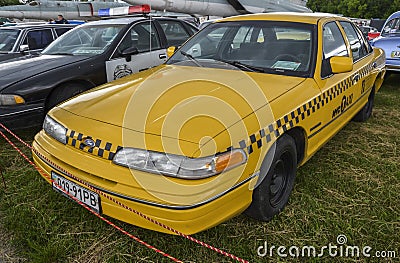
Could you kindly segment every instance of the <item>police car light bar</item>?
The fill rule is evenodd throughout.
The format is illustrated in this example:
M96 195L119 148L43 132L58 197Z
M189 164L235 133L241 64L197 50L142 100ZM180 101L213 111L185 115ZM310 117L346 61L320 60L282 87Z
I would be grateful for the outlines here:
M139 5L137 6L131 6L121 7L111 8L99 9L98 12L98 16L101 17L116 16L120 16L134 14L146 14L150 13L150 6L148 5Z

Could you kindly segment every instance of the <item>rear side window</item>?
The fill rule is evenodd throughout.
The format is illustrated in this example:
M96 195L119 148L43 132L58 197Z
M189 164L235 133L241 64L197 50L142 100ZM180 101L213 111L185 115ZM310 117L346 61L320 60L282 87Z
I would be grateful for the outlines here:
M62 35L71 29L72 28L59 28L55 29L55 30L58 37Z
M24 41L24 44L26 44L29 46L29 50L32 50L43 49L53 41L53 36L51 30L52 29L46 29L42 30L37 30L29 31Z
M186 28L190 31L190 32L191 35L195 35L193 34L197 33L198 30L195 28L189 25L188 24Z
M165 20L163 21L159 21L160 24L166 36L167 40L168 46L179 46L191 36L189 34L186 30L182 24L178 21L171 21Z
M367 48L364 43L364 42L360 37L360 36L356 31L352 24L348 22L341 21L340 23L344 30L347 38L350 44L352 52L354 62L357 61L362 58L368 54L367 49Z
M386 23L386 24L382 31L382 35L396 34L400 34L400 18L395 18Z

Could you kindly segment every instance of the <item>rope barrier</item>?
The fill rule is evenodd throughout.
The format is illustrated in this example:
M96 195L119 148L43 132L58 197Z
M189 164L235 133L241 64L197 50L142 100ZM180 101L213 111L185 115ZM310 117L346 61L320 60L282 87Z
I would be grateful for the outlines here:
M129 237L137 242L158 253L166 257L175 262L183 263L183 261L177 259L161 250L154 247L123 229L119 227L93 210L85 204L66 191L61 187L59 187L61 191L67 195L73 200L90 212L95 215L102 220L116 229ZM0 135L32 166L41 174L47 178L51 179L51 182L59 186L56 182L52 179L41 169L30 160L2 131L0 131Z
M56 164L41 154L30 145L24 141L15 134L1 123L0 122L0 127L7 131L11 135L25 146L31 150L37 155L41 158L45 160L51 165L60 171L64 173L73 179L89 188L91 190L103 196L114 203L131 212L136 214L152 223L161 227L173 233L183 237L193 242L216 252L220 254L242 263L249 263L248 261L229 253L215 247L197 239L191 236L187 235L164 224L155 220L148 216L134 209L127 206L105 193L95 188L84 181L78 178ZM13 147L17 151L32 165L36 168L35 169L45 177L53 181L47 174L38 167L27 157L23 154L21 150L17 147L0 131L0 133ZM170 259L176 262L182 262L180 261L175 261L176 259L161 251L159 251L138 238L140 244L142 241L144 245L154 250L159 253L171 258ZM88 207L84 204L80 204L92 213L99 216L101 219L101 215L100 215ZM124 233L124 232L116 227L115 228ZM79 203L81 201L75 200ZM75 197L72 199L76 199Z

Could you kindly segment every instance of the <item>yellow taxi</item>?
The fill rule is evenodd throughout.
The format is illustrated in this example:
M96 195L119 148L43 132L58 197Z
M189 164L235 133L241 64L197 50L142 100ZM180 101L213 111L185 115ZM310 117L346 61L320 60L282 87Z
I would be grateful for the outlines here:
M323 14L273 13L238 16L219 20L206 27L174 52L166 64L103 85L59 105L50 111L45 119L42 130L35 136L33 156L35 163L48 174L47 180L55 190L63 190L98 212L144 228L172 233L129 210L134 210L183 233L190 234L205 230L243 212L256 219L267 221L280 212L287 203L293 187L297 168L303 164L350 120L365 121L371 116L375 94L381 86L385 72L385 54L380 48L372 48L359 29L347 19L338 16Z

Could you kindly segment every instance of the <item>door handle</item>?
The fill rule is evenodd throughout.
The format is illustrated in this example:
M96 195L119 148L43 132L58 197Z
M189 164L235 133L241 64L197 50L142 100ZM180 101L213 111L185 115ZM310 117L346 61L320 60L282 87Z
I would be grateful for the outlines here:
M163 54L159 54L159 59L166 59L167 57L167 55Z
M358 73L354 75L352 79L353 85L354 85L360 80L360 76Z

